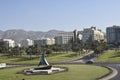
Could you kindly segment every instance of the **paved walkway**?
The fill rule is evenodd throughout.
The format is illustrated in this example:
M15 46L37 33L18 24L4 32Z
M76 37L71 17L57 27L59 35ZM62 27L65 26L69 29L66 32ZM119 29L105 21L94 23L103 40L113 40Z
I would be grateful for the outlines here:
M109 80L115 77L118 73L118 72L115 68L109 67L108 68L113 71L108 75L98 80Z

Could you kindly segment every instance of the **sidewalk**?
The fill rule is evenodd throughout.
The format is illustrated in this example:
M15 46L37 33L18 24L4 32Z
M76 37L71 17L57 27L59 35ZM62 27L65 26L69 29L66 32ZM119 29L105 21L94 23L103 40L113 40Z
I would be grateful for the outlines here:
M110 73L106 76L98 80L109 80L114 77L118 74L118 71L116 69L109 67L108 67L111 71L111 73Z

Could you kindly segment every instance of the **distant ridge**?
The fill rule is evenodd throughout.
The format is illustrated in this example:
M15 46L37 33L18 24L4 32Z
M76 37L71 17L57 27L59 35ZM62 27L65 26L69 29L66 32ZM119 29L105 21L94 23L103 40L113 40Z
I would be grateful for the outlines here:
M20 29L16 30L18 29L10 29L12 30L8 30L4 31L0 30L0 39L12 39L16 41L16 42L20 42L22 40L28 39L28 38L33 40L37 40L43 38L54 38L57 34L61 32L66 32L64 31L54 30L50 30L46 32L38 31L27 31Z

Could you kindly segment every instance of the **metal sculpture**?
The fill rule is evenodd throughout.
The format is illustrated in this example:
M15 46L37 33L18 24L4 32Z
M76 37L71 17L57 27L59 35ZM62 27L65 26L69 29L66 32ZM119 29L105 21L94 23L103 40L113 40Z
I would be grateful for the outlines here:
M49 64L45 58L46 54L46 50L45 52L44 50L41 56L40 61L38 65L38 66L42 65L46 65L49 66Z

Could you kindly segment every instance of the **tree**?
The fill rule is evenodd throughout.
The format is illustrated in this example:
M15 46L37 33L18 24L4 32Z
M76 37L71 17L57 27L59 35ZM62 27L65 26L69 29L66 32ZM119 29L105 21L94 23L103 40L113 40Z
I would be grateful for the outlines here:
M98 41L97 41L93 44L95 45L93 49L95 53L100 54L105 50L109 49L108 48L107 43L102 40Z
M114 41L113 44L115 48L119 48L120 43L118 41Z
M42 50L42 48L37 45L36 44L33 48L33 53L37 56L38 54L39 56Z
M16 56L20 55L20 52L19 47L15 47L10 49L10 53L12 56Z
M5 47L0 47L0 52L4 54L7 54L9 52L9 48Z
M50 49L46 49L46 55L48 55L48 56L52 54L52 50Z
M30 55L30 59L32 59L32 50L33 46L29 46L26 50L27 54Z

